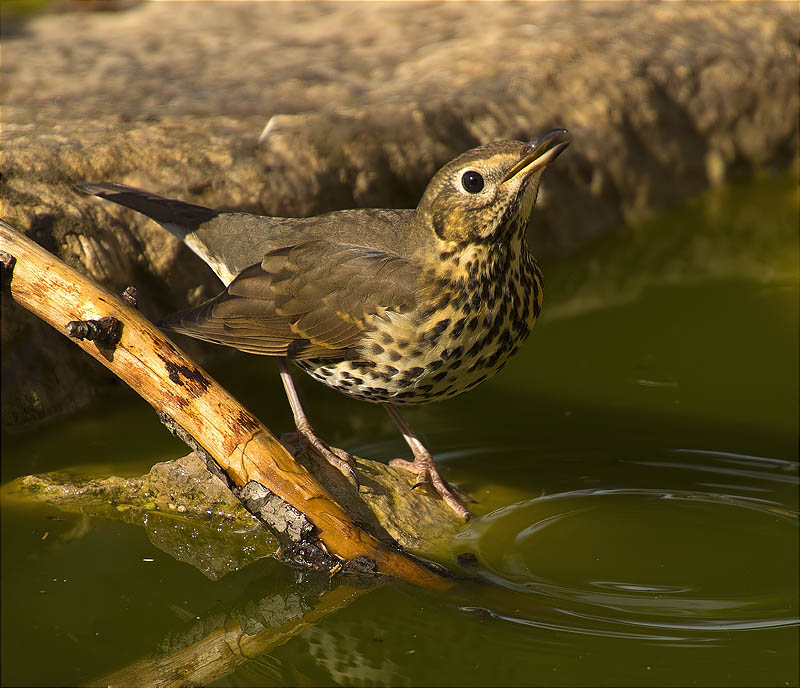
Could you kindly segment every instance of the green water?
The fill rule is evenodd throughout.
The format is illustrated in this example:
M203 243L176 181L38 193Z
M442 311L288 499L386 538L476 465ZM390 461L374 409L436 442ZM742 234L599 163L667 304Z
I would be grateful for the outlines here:
M545 260L545 311L530 341L498 377L454 401L409 410L406 417L434 451L445 475L475 495L474 517L439 558L473 578L446 595L392 583L363 592L218 678L215 685L798 685L798 197L796 180L786 178L718 191L594 244L568 261ZM210 624L215 615L303 598L308 583L275 561L263 560L215 582L160 551L137 526L4 500L2 526L2 684L75 684L121 668L158 647L167 635ZM161 428L147 404L122 391L87 412L3 442L3 483L23 474L77 467L79 473L134 475L186 451ZM408 452L382 409L349 400L298 375L301 396L320 435L363 456L386 459ZM291 421L276 374L262 359L235 355L209 364L217 378L276 431L290 429Z

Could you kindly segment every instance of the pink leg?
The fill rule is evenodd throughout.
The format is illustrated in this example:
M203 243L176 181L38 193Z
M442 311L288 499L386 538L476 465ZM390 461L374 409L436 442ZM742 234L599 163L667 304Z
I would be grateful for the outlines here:
M345 477L358 488L359 482L355 472L348 462L336 455L315 433L309 423L302 407L284 358L278 358L277 363L288 400L292 410L297 429L301 436L324 458L333 466L339 470Z
M389 404L382 404L400 429L414 456L413 462L400 459L395 459L390 462L391 466L403 468L416 474L418 481L414 489L429 480L436 491L447 505L462 518L469 520L469 512L461 503L453 493L445 481L440 476L431 455L410 427L404 420L395 407Z

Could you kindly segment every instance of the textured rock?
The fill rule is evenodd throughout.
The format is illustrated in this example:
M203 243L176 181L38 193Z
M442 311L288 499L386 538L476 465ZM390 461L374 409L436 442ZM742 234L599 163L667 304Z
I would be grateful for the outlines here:
M565 252L625 220L635 218L715 184L789 166L798 156L797 110L798 11L795 4L493 3L226 3L225 8L209 3L126 3L120 12L58 13L34 18L3 39L3 217L71 264L116 291L135 283L145 314L159 315L210 296L218 286L210 272L163 230L136 214L75 193L70 185L81 180L115 180L209 206L280 215L304 215L351 206L413 207L431 174L451 156L474 145L498 138L527 138L555 125L571 129L575 143L547 174L532 242L540 252ZM84 404L105 374L67 342L7 304L4 295L2 424L19 424Z
M207 469L205 460L193 453L179 459L155 464L147 475L133 478L108 477L101 479L88 479L62 473L23 476L10 484L6 495L53 504L64 510L117 519L143 526L153 544L178 559L191 563L209 577L216 579L259 558L268 556L313 565L314 559L297 557L294 548L299 545L315 548L312 528L305 517L257 483L250 483L235 496L225 483ZM381 463L355 457L361 485L358 491L338 472L293 436L283 436L281 440L359 525L384 542L394 542L404 548L435 556L442 554L444 545L464 525L431 489L412 490L408 473ZM278 519L266 518L270 530L263 529L251 513L257 513L259 505L252 498L255 485L261 494L270 494L273 499L272 511L276 513L282 504L285 510Z
M147 475L133 478L108 477L101 479L86 479L71 474L53 473L25 476L10 483L5 495L52 504L66 511L77 511L89 516L117 519L143 527L153 545L180 561L190 563L213 581L262 557L278 555L278 543L245 509L221 481L207 471L204 461L191 454L181 459L156 464Z

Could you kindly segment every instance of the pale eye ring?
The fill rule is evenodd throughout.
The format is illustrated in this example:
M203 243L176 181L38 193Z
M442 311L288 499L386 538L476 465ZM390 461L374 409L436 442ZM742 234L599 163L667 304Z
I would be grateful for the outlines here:
M462 174L461 181L462 188L468 193L475 194L483 190L485 184L483 176L478 172L474 170L467 170Z

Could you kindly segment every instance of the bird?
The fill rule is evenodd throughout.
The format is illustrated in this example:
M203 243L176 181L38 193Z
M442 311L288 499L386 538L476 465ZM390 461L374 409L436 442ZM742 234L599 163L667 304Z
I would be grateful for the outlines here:
M495 141L470 149L444 164L432 177L415 209L345 209L305 218L276 217L215 210L117 183L79 183L78 189L143 213L180 239L214 271L226 289L203 304L168 316L157 323L159 327L246 352L275 358L299 434L322 456L358 486L350 454L332 448L316 435L302 407L286 363L290 361L317 380L353 398L381 404L396 423L413 453L413 461L395 459L389 464L412 472L415 487L428 483L460 518L470 519L463 496L443 480L428 449L401 416L398 407L445 400L472 389L498 372L530 333L542 307L542 272L527 243L526 232L544 171L572 141L565 129L553 129L527 141Z

